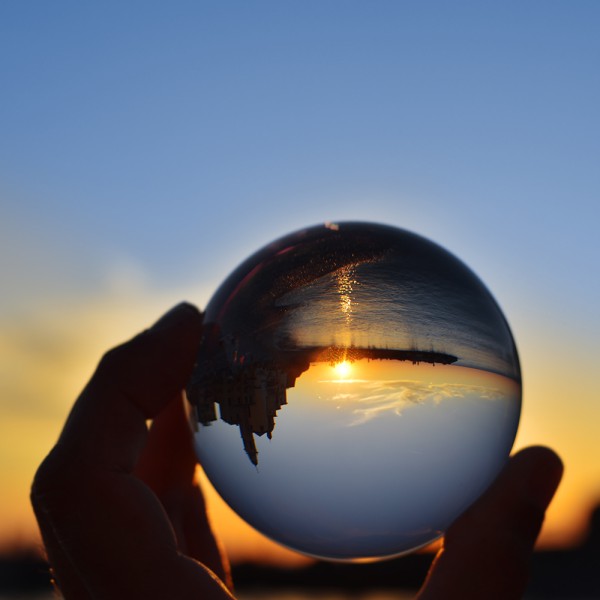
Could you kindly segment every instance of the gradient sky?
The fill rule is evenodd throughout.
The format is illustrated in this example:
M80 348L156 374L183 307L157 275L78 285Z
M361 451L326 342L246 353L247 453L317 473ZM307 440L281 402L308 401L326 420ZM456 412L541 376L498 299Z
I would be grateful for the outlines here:
M274 2L106 2L100 3L4 1L0 7L0 490L0 541L30 536L34 527L27 501L27 488L36 465L56 437L69 406L105 348L127 338L183 297L203 306L224 276L251 252L289 231L327 220L371 220L410 229L440 243L461 258L485 281L506 313L520 350L524 381L523 415L516 446L539 442L555 447L566 460L566 478L547 520L543 539L549 544L576 540L591 505L600 500L600 406L596 381L600 294L598 226L599 220L600 82L600 5L596 1L464 2ZM223 530L232 552L277 553L230 522Z

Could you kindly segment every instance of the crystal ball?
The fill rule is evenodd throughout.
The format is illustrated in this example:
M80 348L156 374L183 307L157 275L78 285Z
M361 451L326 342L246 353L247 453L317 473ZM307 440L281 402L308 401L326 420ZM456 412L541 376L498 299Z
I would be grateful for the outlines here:
M212 297L205 311L205 329L193 375L187 389L197 454L203 469L220 495L245 521L274 541L304 554L334 560L371 560L403 554L433 542L488 487L505 464L515 437L520 412L521 382L518 357L509 326L494 298L476 275L450 252L417 234L385 225L352 222L315 226L284 236L256 252L231 274Z

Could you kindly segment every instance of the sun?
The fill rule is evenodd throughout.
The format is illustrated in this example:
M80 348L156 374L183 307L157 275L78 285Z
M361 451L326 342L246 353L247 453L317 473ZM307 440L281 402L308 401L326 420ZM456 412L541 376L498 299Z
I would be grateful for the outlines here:
M351 364L347 361L343 361L338 363L333 367L336 373L340 378L344 378L348 376L351 372L352 368Z

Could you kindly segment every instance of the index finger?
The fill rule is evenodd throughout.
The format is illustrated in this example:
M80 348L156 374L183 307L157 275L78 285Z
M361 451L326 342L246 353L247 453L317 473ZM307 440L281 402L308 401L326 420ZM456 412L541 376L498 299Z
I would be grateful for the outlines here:
M182 303L164 315L157 323L128 342L106 353L93 376L76 402L56 446L90 466L100 466L132 472L147 435L146 420L154 417L182 390L191 373L202 330L202 315L193 305Z
M51 561L64 593L65 582L78 592L83 586L92 597L130 598L185 597L193 590L212 599L228 595L222 585L210 571L178 553L175 536L160 502L148 487L131 474L146 440L147 433L146 420L155 416L175 397L179 395L192 370L201 335L202 317L195 307L185 304L174 308L150 329L105 355L92 378L76 402L57 444L37 472L32 491L32 499Z

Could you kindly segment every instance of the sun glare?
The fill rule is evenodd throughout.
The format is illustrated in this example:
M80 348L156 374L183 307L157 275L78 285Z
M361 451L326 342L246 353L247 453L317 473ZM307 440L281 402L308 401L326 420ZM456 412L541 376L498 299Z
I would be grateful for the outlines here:
M338 377L343 378L347 377L351 372L352 368L350 363L347 361L343 361L338 363L333 367Z

